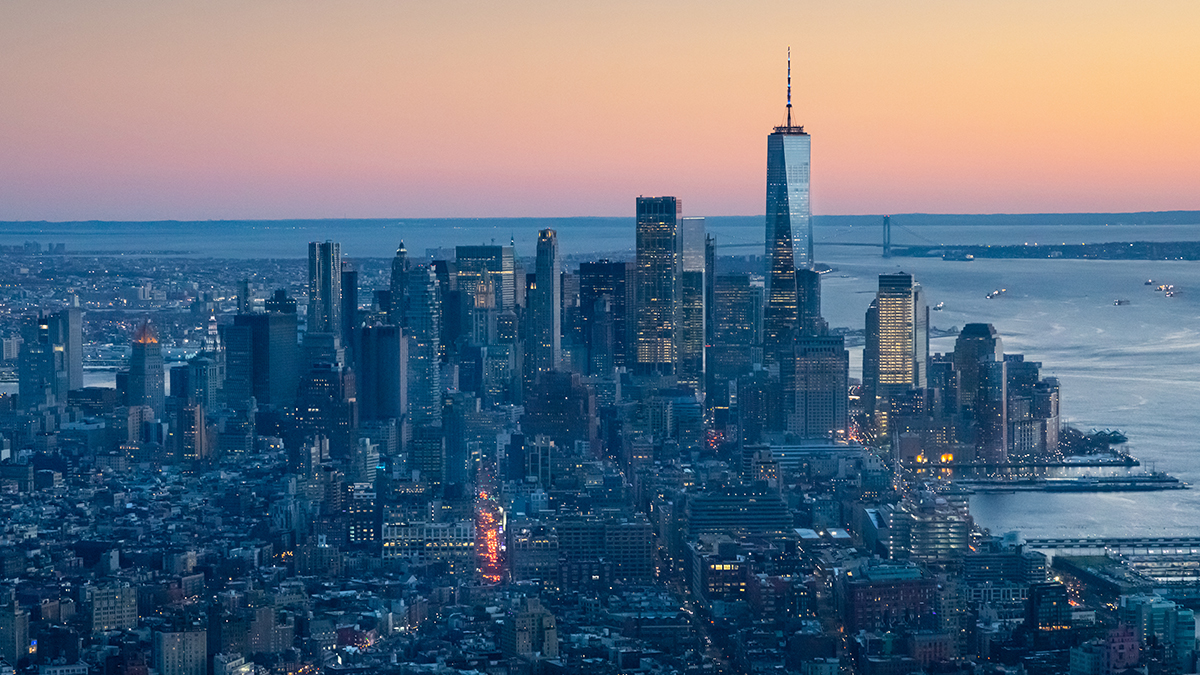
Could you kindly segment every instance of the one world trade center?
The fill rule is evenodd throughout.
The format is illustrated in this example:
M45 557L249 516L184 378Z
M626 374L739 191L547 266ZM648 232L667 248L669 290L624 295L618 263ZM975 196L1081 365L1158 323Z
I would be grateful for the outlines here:
M768 137L767 158L766 229L767 301L764 313L764 355L769 362L776 361L780 353L792 344L799 320L797 278L797 270L810 270L814 264L810 200L810 155L811 139L802 126L794 126L792 119L790 56L789 52L788 76L787 119L785 126L776 127Z

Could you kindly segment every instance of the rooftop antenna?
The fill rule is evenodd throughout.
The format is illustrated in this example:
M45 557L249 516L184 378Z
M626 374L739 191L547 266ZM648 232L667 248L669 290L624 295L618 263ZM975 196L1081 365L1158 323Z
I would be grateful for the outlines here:
M791 77L790 45L787 51L787 122L786 127L791 128L792 126L792 118Z

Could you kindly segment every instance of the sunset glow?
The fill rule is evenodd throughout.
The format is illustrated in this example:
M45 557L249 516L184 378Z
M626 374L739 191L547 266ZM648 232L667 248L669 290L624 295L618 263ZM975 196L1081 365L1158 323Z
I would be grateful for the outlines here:
M1200 52L1194 45L1200 5L1188 2L856 2L623 2L581 3L365 2L7 2L0 6L0 42L5 48L0 115L0 219L88 219L628 215L637 194L678 194L694 215L762 214L766 133L784 117L784 53L793 48L796 120L812 134L814 213L1120 211L1200 208L1194 185L1200 184Z

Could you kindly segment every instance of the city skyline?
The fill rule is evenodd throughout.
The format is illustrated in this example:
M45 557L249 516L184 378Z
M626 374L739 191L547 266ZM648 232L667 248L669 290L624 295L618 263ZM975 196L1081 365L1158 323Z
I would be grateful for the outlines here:
M463 4L441 8L367 3L348 9L303 2L283 12L218 3L150 7L136 2L70 7L17 2L0 7L0 35L11 54L0 82L12 99L0 116L0 140L11 152L0 174L0 218L21 220L201 218L570 216L623 214L629 194L676 194L705 215L754 215L762 210L760 129L783 123L785 52L793 48L796 122L819 136L813 213L1144 211L1194 208L1200 133L1190 121L1200 63L1186 29L1200 13L1193 4L1164 2L1132 8L1116 3L1020 3L983 7L944 2L844 7L758 3L738 7L609 4L579 8L527 4L498 8Z

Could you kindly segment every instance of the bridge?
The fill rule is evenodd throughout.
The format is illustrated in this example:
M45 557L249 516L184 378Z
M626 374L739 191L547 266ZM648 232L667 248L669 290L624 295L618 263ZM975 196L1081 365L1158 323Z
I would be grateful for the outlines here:
M829 246L866 247L882 249L883 257L891 257L892 249L892 224L889 216L882 216L882 242L846 241L813 241L816 246ZM727 243L717 242L716 247L723 250L746 249L764 249L765 243L761 242L745 242ZM895 226L927 246L945 246L940 242L936 242L902 225Z

